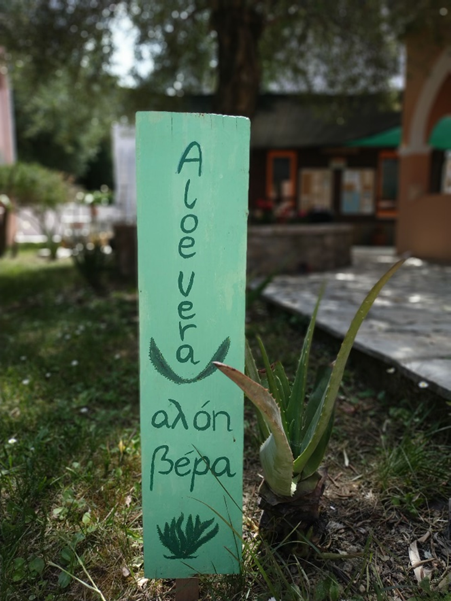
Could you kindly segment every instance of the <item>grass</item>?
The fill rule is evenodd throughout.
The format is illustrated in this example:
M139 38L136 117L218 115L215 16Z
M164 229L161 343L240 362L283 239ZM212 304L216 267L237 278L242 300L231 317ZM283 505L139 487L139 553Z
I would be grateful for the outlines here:
M89 289L70 261L45 262L27 250L14 259L0 260L0 601L96 599L124 601L174 599L173 581L148 581L143 577L137 335L137 291L117 286L100 298ZM237 576L202 576L201 600L291 600L338 601L347 599L385 601L392 599L450 599L445 578L450 573L443 545L447 516L446 501L451 494L448 475L451 471L448 416L442 417L406 399L385 394L383 388L370 390L358 368L346 373L338 404L337 420L328 462L331 479L326 495L324 513L328 520L318 551L329 553L327 560L314 553L308 561L285 555L283 547L270 551L259 538L256 489L260 481L252 411L246 407L245 499L243 572ZM281 358L288 370L294 371L306 323L292 316L271 312L257 301L253 306L247 330L251 339L259 332L272 358ZM425 558L434 569L431 583L417 584L408 560L408 545L430 530L430 541L419 544ZM336 352L335 342L316 340L312 360L318 364L330 361ZM332 555L359 555L336 561Z

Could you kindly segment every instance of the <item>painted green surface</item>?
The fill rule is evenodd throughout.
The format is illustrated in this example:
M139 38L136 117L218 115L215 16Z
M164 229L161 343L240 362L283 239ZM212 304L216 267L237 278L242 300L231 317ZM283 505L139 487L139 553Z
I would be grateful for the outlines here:
M147 112L137 114L137 169L141 400L142 469L145 575L151 578L173 577L182 578L198 573L235 573L239 571L241 552L243 429L243 394L210 364L213 360L224 361L239 368L244 368L245 268L250 123L246 118L215 115Z
M397 148L401 143L402 130L400 126L398 126L370 136L353 141L347 144L347 146L354 147L390 147Z
M430 146L437 149L446 150L451 150L451 116L444 116L436 123L432 131L428 142Z
M346 146L357 147L391 147L396 148L401 145L402 129L398 126L371 136L352 141ZM436 149L447 150L451 149L451 117L445 116L436 123L429 138L428 143L431 147Z

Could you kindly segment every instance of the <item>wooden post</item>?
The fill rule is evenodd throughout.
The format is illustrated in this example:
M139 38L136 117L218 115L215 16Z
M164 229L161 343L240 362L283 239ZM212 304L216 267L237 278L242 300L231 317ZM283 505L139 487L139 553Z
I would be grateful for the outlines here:
M198 601L199 597L199 577L191 577L193 578L181 579L176 579L175 590L175 601Z
M211 362L222 361L242 370L244 366L245 270L249 152L249 121L245 118L203 114L159 113L137 113L138 270L140 301L140 367L144 553L145 575L150 578L169 578L186 579L201 573L239 573L241 557L243 430L243 398L240 390L218 372ZM194 594L194 580L179 586L179 593Z

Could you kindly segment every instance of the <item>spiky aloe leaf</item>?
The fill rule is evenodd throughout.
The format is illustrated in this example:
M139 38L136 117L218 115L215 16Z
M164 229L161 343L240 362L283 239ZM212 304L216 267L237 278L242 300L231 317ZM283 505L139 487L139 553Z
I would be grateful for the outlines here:
M281 362L279 360L274 367L274 371L276 379L282 401L282 404L285 409L287 408L291 393L291 387L288 379L286 375L285 370Z
M261 385L261 382L259 374L248 340L246 338L245 345L245 362L247 375L254 381ZM255 406L257 418L258 427L261 443L270 435L270 431L263 414L258 407Z
M372 288L359 308L345 336L336 360L325 392L306 431L301 444L301 452L294 462L293 469L295 473L301 473L322 438L332 416L335 402L347 360L352 348L355 338L362 323L382 288L405 261L401 260L391 267Z
M276 402L280 409L280 414L284 430L287 435L288 431L285 413L285 408L276 377L274 373L265 348L263 343L261 339L257 336L257 340L260 350L265 368L269 392Z
M271 431L270 435L262 445L260 449L260 457L265 478L268 484L275 493L284 496L291 496L295 489L292 479L293 457L283 426L280 408L268 390L234 368L215 361L216 367L237 384L264 415L267 424Z
M327 366L322 366L318 368L313 388L306 406L304 414L304 418L301 430L301 440L305 438L305 434L314 418L328 385L333 368L332 364Z
M327 427L322 437L304 467L302 473L302 479L310 478L318 469L323 461L329 442L332 433L334 422L334 411L333 411Z
M288 404L286 415L286 421L289 425L289 438L292 451L295 457L300 453L301 430L303 422L306 387L308 367L310 352L317 315L321 299L324 292L325 285L323 284L321 288L304 340L290 397Z
M307 404L304 415L304 421L301 433L301 440L303 440L310 424L314 418L319 405L323 397L331 376L332 370L332 365L319 367L313 389ZM309 460L302 470L302 478L307 478L317 470L321 463L325 454L332 430L333 429L333 415L330 420L329 425ZM297 473L295 469L293 473Z
M251 348L247 339L246 338L245 345L245 361L247 374L251 379L261 385L261 381L258 370L256 366L255 360L253 356Z
M274 277L275 273L271 273L263 279L255 288L247 288L246 293L246 309L249 309L254 302L261 297L263 291L266 287L272 280Z

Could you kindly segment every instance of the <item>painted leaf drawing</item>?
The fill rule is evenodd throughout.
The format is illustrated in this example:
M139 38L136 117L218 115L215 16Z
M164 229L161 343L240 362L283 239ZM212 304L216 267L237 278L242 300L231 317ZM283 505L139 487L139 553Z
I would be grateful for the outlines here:
M218 524L215 524L209 531L208 529L213 525L215 518L209 520L201 521L199 515L196 516L194 521L192 514L188 517L185 529L183 529L184 514L182 512L180 517L172 519L170 525L167 521L164 526L163 530L157 525L158 534L161 542L172 554L163 556L168 559L192 559L198 556L193 554L203 545L216 536L219 530Z
M215 373L216 369L213 363L214 361L223 362L230 348L230 339L228 336L220 345L209 361L204 369L196 376L192 378L184 378L177 374L170 366L153 338L151 338L150 343L149 357L151 362L157 371L166 378L177 384L184 384L196 382L206 378Z

